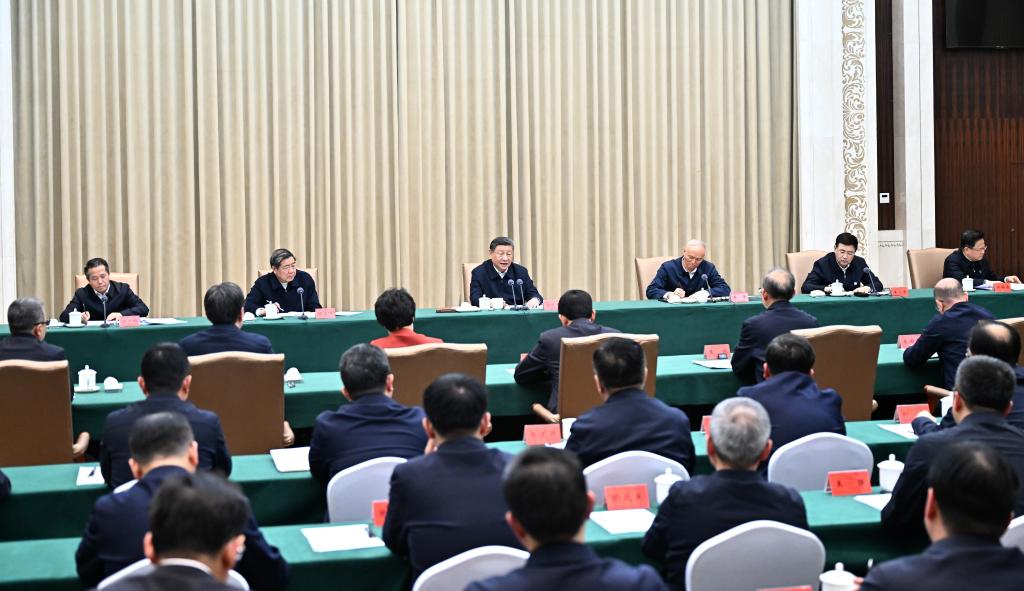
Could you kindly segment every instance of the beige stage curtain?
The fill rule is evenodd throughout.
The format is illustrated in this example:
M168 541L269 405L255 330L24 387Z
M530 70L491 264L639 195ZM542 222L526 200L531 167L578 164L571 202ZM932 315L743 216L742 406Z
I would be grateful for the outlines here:
M157 315L201 313L201 294L212 282L231 280L248 287L274 247L289 247L302 265L318 267L322 302L343 309L366 309L383 288L403 284L423 307L450 304L462 299L461 263L483 261L490 238L505 233L517 240L517 255L549 299L572 287L588 289L599 299L634 298L633 257L677 253L689 237L708 241L709 256L735 288L752 290L764 269L782 261L793 242L791 12L790 0L408 0L60 1L14 0L18 293L42 296L54 312L70 297L72 276L90 256L107 256L114 269L140 272L142 294Z

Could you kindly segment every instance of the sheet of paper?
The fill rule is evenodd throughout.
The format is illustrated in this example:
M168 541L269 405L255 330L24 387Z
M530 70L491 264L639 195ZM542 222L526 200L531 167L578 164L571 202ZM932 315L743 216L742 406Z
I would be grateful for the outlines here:
M100 469L98 465L94 466L80 466L79 469L76 481L76 486L97 485L101 485L105 483Z
M544 444L548 447L559 449L564 449L567 442L568 441L564 440L563 441L552 443Z
M182 324L186 322L176 318L147 318L149 317L141 319L143 324L160 325L171 325Z
M280 472L307 472L310 470L308 457L310 447L302 447L282 449L271 449L270 454L277 470Z
M880 428L891 432L912 440L916 440L918 437L914 432L911 422L906 424L884 424L878 425Z
M876 509L880 511L887 505L892 495L891 493L886 493L882 494L857 495L853 498L855 500Z
M363 312L357 311L336 311L336 316L351 316L356 315L361 313Z
M370 536L368 525L362 524L326 527L306 528L300 530L314 552L326 552L350 550L385 546L382 539Z
M511 368L506 368L505 371L507 371L510 375L514 375L515 373L515 368L513 367Z
M731 361L728 359L721 359L703 360L700 359L692 361L696 364L711 369L731 369Z
M1019 291L1024 290L1024 283L1011 283L1010 285L1011 291Z
M101 326L103 325L103 321L101 320L90 320L87 322L87 326Z
M630 533L642 533L647 531L653 522L655 515L647 509L625 509L627 510L591 512L590 518L609 533L615 535Z

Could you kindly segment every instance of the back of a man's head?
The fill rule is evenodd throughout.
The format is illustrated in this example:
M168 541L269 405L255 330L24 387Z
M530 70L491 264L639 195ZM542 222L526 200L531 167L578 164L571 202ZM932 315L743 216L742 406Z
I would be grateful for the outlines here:
M149 520L155 554L162 559L178 557L216 556L227 543L244 531L249 515L248 501L236 486L213 474L199 472L192 474L172 477L164 481L150 505Z
M387 355L381 348L368 344L358 344L349 348L342 356L339 362L339 370L343 386L353 400L367 394L383 392L387 381L387 377L391 372Z
M646 359L641 345L631 339L619 337L612 337L603 341L593 354L593 367L598 379L607 391L633 386L642 387L644 380L644 372L646 364Z
M961 362L956 374L955 389L965 404L973 411L989 411L1002 413L1006 410L1013 396L1016 384L1016 378L1011 366L994 358L982 355L972 355Z
M188 454L194 440L194 433L187 419L180 413L167 411L142 416L133 424L129 438L129 449L132 457L139 466L146 467L157 461L164 459L184 459Z
M768 271L764 276L762 280L762 286L763 292L773 300L791 300L795 294L795 279L791 272L785 269L776 267Z
M241 289L237 284L230 282L223 282L211 286L206 292L204 298L204 308L206 316L213 325L233 324L236 322L244 304L245 297Z
M485 386L472 377L464 374L450 373L441 376L427 387L423 395L423 407L428 420L442 437L450 438L474 434L479 427L487 408L487 392Z
M149 392L164 393L173 393L179 391L185 379L191 371L188 356L178 344L171 342L162 342L154 345L144 353L141 365L141 375Z
M765 448L770 435L771 425L767 412L760 403L750 398L736 397L724 400L716 405L712 413L710 436L718 458L733 468L740 469L755 469L761 454Z
M586 484L580 462L573 453L546 447L531 447L521 453L511 462L506 470L503 490L506 503L512 514L530 536L541 544L572 540L587 518L588 501Z
M933 291L934 299L948 303L960 301L964 298L965 294L961 283L955 279L951 278L942 278L935 286Z
M390 332L413 324L416 310L416 304L410 293L402 288L391 288L380 294L375 302L374 309L377 322Z
M1017 365L1021 349L1021 340L1018 331L1004 322L998 321L982 320L971 330L968 347L972 355L985 355L1003 361L1012 367Z
M572 289L565 292L560 298L558 302L558 313L562 316L571 321L583 318L590 318L593 312L592 296L586 291L576 289Z
M44 307L42 301L33 297L27 297L14 300L8 308L7 317L11 335L31 334L35 326L46 322Z
M969 535L987 538L995 542L1000 538L1012 516L1020 483L1014 470L998 451L980 442L965 441L950 445L937 454L928 471L928 481L940 510L943 524L950 535Z
M789 371L796 371L805 374L809 374L815 362L815 353L812 345L805 337L786 333L772 339L765 351L765 356L770 372L774 375Z

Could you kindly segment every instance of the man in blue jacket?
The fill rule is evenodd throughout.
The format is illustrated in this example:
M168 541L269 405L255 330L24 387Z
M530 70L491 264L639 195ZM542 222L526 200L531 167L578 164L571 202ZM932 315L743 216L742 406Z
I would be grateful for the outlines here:
M245 311L260 316L265 316L265 307L269 305L277 307L280 312L314 311L322 307L319 301L315 283L311 275L297 268L295 255L287 249L281 248L274 251L270 257L271 272L259 277L253 284L246 298L244 306Z
M494 237L489 246L490 257L472 270L469 293L470 303L476 307L481 296L486 296L492 299L501 297L507 305L525 305L530 308L542 306L543 298L534 283L526 267L513 262L515 245L509 237Z
M86 262L83 269L88 285L77 289L69 303L59 316L59 320L64 323L69 322L69 312L76 311L83 313L83 322L91 320L113 322L123 316L148 316L149 308L134 292L128 284L110 280L109 263L104 258L93 258Z
M707 291L711 297L729 296L731 289L713 264L705 259L706 253L706 244L699 240L690 240L684 248L681 257L662 264L646 290L647 298L656 300L665 299L670 293L682 298L701 290Z
M180 341L180 346L190 356L232 351L272 354L274 351L268 338L262 335L242 331L244 308L244 294L239 286L228 281L211 286L204 295L204 308L207 318L214 325L210 328L188 336Z
M878 277L868 269L866 261L855 254L858 248L858 240L852 233L844 232L837 236L833 252L822 257L815 262L801 289L802 293L808 294L815 290L820 290L831 294L832 284L838 281L845 291L869 293L882 290L884 286Z

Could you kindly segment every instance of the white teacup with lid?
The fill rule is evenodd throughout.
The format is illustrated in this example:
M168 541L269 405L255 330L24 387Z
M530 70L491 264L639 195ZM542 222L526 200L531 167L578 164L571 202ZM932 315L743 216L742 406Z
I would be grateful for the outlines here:
M896 460L894 454L889 454L888 459L878 463L877 466L879 470L879 483L882 490L886 492L892 492L904 468L904 463Z
M844 564L840 562L835 564L835 569L822 573L819 578L821 585L821 591L853 591L856 587L856 578L854 574L844 570Z
M654 478L654 482L656 487L656 499L659 505L667 498L669 491L673 484L684 479L682 478L683 477L673 473L671 469L666 468L665 472Z
M78 372L78 386L83 389L91 389L96 387L96 378L97 372L86 365L83 369Z
M77 311L77 309L73 309L69 314L69 320L68 325L73 327L77 327L82 325L83 321L83 316L81 312Z
M974 282L973 278L969 277L965 277L961 280L962 284L962 289L965 291L974 291Z
M490 309L491 302L491 298L485 295L481 295L478 301L478 307L482 310L486 310Z
M835 295L840 295L846 292L845 291L842 283L837 280L831 286L831 293Z

